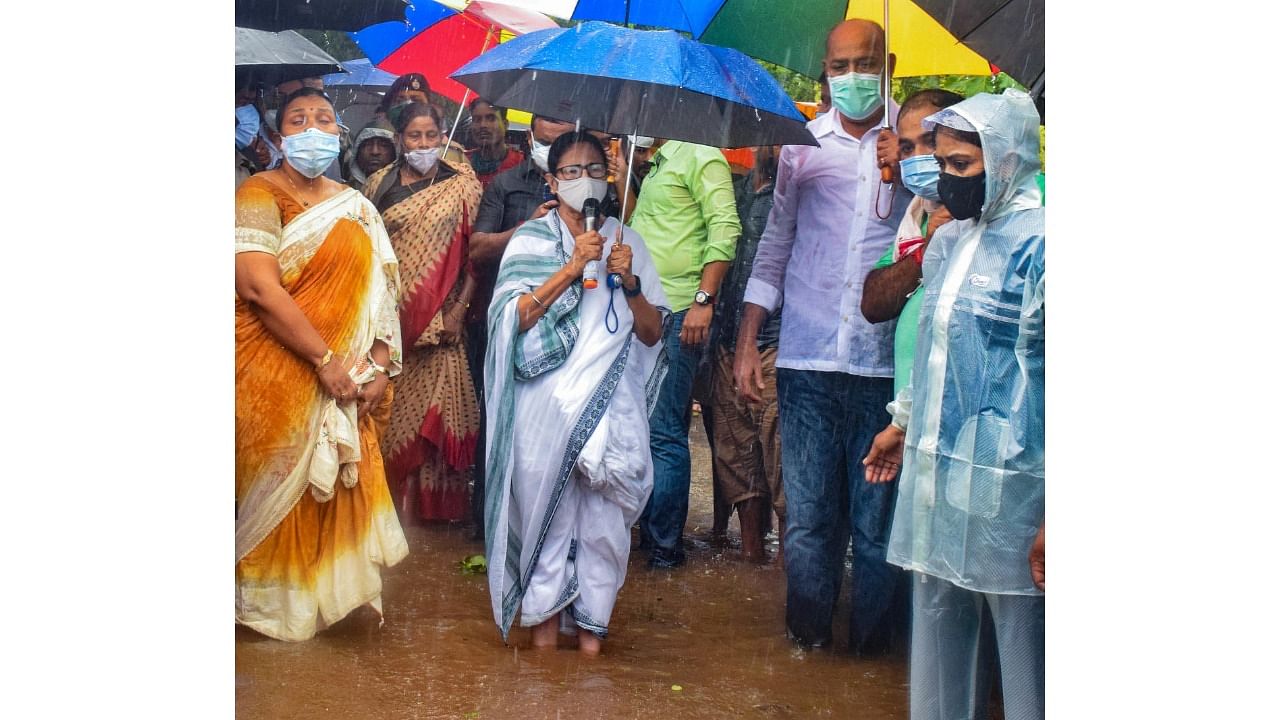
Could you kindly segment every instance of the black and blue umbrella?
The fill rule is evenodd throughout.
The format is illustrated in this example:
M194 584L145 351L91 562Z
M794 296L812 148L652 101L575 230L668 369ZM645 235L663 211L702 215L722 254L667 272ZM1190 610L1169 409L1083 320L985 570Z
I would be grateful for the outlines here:
M497 106L517 108L618 135L641 135L672 139L723 148L791 144L818 145L804 125L806 120L774 78L755 61L736 50L702 44L671 30L655 31L632 30L600 22L589 22L573 27L536 31L497 46L458 69L451 76Z

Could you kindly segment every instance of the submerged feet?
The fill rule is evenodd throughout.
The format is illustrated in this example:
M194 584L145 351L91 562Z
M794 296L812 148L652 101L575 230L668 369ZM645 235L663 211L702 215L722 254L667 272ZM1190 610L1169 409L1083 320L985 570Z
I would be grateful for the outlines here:
M534 649L541 650L557 648L560 635L560 616L558 614L531 629L531 644ZM578 649L582 655L595 657L601 653L603 643L601 639L589 631L579 628L577 633Z
M578 629L578 650L582 655L594 657L600 654L602 647L602 640L592 633L584 629Z
M555 649L557 646L557 642L559 634L559 618L558 614L547 620L532 628L531 636L532 640L531 644L534 649Z

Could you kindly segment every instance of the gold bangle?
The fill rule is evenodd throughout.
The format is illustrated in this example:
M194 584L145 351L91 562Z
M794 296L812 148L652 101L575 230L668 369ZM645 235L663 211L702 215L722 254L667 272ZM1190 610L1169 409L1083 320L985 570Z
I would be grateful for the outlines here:
M320 371L334 358L334 353L331 349L327 349L325 354L320 362L316 366L316 372Z

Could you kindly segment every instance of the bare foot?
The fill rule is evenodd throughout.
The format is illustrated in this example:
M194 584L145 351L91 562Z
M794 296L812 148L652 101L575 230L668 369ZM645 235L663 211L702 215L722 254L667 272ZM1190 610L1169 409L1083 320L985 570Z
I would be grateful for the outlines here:
M588 656L598 656L602 648L602 643L601 639L592 633L583 629L579 629L578 633L579 647L579 652Z
M557 645L559 626L559 617L558 614L532 628L531 636L532 638L532 647L535 649L555 649Z

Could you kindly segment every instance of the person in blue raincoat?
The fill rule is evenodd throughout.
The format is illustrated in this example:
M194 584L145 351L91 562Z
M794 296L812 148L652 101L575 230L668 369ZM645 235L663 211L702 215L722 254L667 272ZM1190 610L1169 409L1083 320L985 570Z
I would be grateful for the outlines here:
M977 662L986 606L994 626L1007 717L1025 719L1044 718L1044 368L1045 322L1044 213L1038 184L1039 116L1029 95L1010 89L1002 95L980 94L925 118L925 128L936 127L935 154L940 165L939 194L955 220L937 231L923 259L924 291L912 381L889 407L894 423L877 437L865 461L868 482L889 482L902 467L887 560L912 572L911 720L972 717L989 691Z

